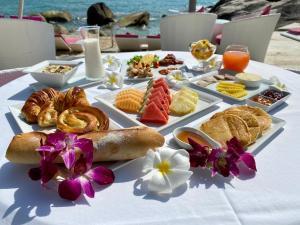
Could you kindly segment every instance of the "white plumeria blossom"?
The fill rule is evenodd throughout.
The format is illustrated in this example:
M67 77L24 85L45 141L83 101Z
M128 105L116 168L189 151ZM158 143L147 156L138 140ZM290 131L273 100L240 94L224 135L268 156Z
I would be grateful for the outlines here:
M115 89L117 89L122 88L123 84L123 78L121 74L121 73L109 71L106 71L105 76L104 83L100 86L104 86L104 88Z
M188 76L180 70L175 70L173 71L169 74L167 76L167 80L168 84L172 87L179 84L179 85L182 84L186 84L184 83L188 82Z
M162 194L171 194L173 190L182 185L188 180L193 173L193 172L188 170L190 169L189 155L187 151L183 149L177 150L165 147L159 149L155 151L151 150L148 151L145 157L143 171L144 173L148 173L141 179L147 184L147 188L149 192L154 192Z
M121 65L121 61L117 58L113 56L109 55L108 55L103 58L103 61L104 67L106 70L113 71L118 71L120 69Z

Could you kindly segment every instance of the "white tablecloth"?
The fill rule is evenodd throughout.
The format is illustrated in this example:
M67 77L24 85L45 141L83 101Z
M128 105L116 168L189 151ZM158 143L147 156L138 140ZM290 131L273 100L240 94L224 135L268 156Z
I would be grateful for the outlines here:
M22 102L29 96L32 90L27 86L35 81L28 75L11 82L0 88L0 122L1 126L0 145L0 212L1 224L78 224L158 224L186 225L191 224L252 224L300 224L300 106L299 102L300 96L300 76L291 72L276 67L255 62L251 62L246 70L260 74L266 78L275 75L287 85L292 95L285 106L273 112L275 116L284 119L287 123L282 131L255 156L258 170L255 176L247 176L232 179L218 176L211 178L209 172L205 170L195 169L191 179L186 186L180 188L170 197L162 197L151 195L146 195L140 191L137 179L141 176L141 161L138 160L117 171L115 183L105 189L98 188L94 199L82 198L74 204L70 202L60 199L55 191L43 189L38 182L31 181L27 175L28 167L8 163L4 156L7 147L11 139L19 130L8 109L8 105ZM86 90L91 101L94 95L103 93L107 91L93 87ZM175 52L176 56L185 60L192 60L189 53ZM136 53L126 53L116 55L123 60ZM213 112L194 121L187 121L192 125L210 116ZM228 106L225 102L218 104L222 108ZM167 141L172 135L166 135ZM167 53L157 52L159 54L165 55Z

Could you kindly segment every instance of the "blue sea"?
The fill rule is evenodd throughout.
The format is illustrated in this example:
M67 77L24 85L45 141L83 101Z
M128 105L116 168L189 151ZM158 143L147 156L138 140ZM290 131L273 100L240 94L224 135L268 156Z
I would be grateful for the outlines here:
M128 31L145 35L150 34L157 34L159 31L159 22L162 15L169 15L174 14L174 10L183 11L187 10L188 6L188 0L163 0L159 1L155 0L110 0L108 1L104 1L117 17L117 18L133 12L146 11L150 12L150 23L148 27L138 28L127 28L128 30L123 29L115 31L118 33L122 33ZM98 1L88 0L24 0L24 15L51 10L65 10L70 12L73 16L73 20L71 23L65 24L68 28L73 28L87 24L86 23L86 13L89 6ZM18 0L0 0L0 15L17 15L18 11ZM215 4L218 0L204 0L200 1L198 0L197 5L209 6Z

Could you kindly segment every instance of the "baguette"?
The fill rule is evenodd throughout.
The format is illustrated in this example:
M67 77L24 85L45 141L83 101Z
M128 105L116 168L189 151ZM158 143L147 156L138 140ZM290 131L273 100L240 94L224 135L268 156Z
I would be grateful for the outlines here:
M104 131L97 131L84 134L79 136L79 138L87 138L93 140L94 152L94 156L93 161L96 162L105 161L128 160L144 156L149 149L154 149L163 145L164 143L164 137L152 128L139 126L125 129ZM12 140L6 152L6 158L13 163L28 164L38 164L40 161L40 155L35 149L46 142L47 134L40 132L30 132L16 135ZM54 162L58 163L63 163L62 159L59 155Z

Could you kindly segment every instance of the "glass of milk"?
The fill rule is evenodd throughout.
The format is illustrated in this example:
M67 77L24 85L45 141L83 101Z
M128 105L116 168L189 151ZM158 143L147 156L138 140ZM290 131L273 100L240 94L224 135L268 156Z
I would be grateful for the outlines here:
M105 73L103 64L101 56L101 52L99 40L99 33L100 27L98 26L85 26L80 28L80 33L83 39L83 45L85 57L85 63L86 75L87 79L92 80L102 80L104 77Z

